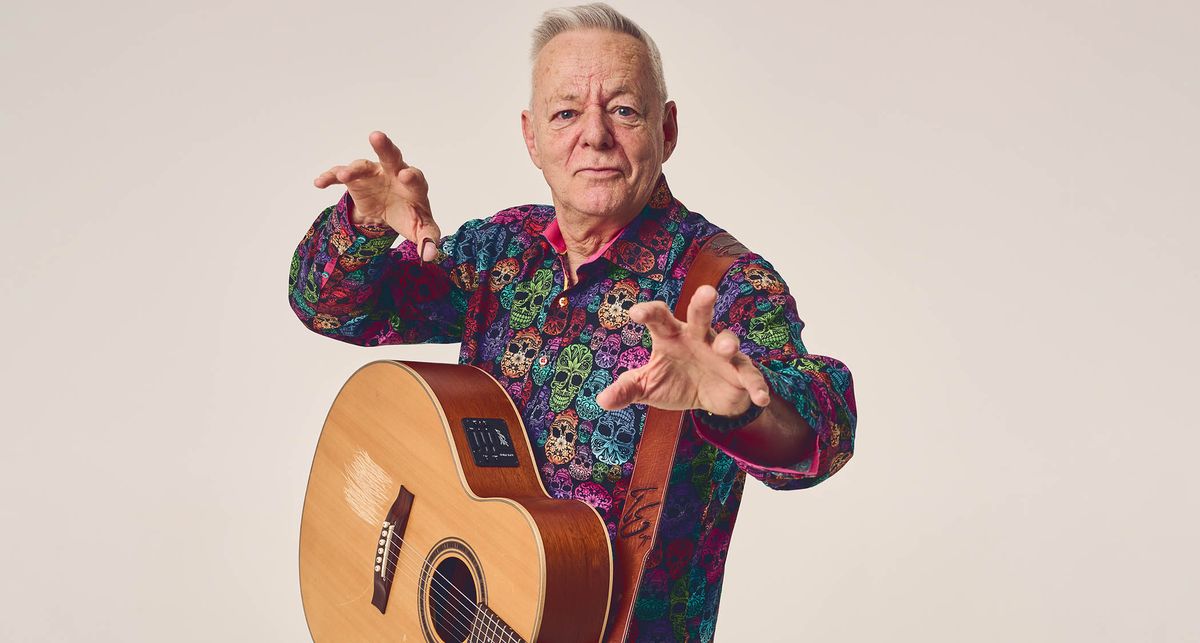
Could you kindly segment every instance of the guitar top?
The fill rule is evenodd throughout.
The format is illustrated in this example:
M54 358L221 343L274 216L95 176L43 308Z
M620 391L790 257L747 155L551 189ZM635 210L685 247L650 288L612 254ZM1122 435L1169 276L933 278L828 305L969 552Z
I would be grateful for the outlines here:
M314 641L600 641L603 636L613 584L612 550L605 525L593 508L580 501L551 499L542 484L520 415L501 386L482 370L472 366L378 360L363 367L346 382L332 406L318 442L306 494L300 537L300 582L306 617Z

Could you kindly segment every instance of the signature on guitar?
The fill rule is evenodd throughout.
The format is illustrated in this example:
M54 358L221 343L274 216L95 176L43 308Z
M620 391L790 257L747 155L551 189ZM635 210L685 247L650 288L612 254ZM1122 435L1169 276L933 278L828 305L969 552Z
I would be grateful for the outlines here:
M620 536L626 538L638 535L642 541L648 541L651 536L645 533L652 525L653 512L648 516L643 515L643 512L651 510L660 505L660 501L647 501L654 498L653 493L659 488L652 486L634 489L630 490L629 499L633 504L623 512L620 528Z

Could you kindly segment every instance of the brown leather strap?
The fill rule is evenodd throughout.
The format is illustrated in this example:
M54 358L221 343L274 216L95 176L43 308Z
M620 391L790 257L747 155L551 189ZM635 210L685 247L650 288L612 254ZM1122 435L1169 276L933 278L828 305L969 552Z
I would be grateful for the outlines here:
M615 551L614 591L610 613L610 622L605 639L607 643L623 643L628 635L633 605L648 556L657 534L659 520L669 477L682 429L682 412L664 410L651 407L648 412L634 461L635 465L621 517L618 524ZM701 285L708 284L716 287L736 259L749 251L728 233L721 233L709 238L701 248L688 271L674 313L677 320L686 321L687 307L694 293Z

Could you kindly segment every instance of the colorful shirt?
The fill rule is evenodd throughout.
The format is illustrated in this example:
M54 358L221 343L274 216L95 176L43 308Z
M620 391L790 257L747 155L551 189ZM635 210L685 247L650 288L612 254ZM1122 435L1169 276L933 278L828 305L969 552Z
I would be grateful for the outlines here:
M597 509L614 537L647 410L643 404L609 412L598 407L595 396L626 370L646 364L652 348L648 331L629 319L628 309L637 301L662 300L673 310L687 271L704 239L722 230L675 200L662 176L649 203L601 253L577 268L578 284L567 288L554 207L530 204L503 210L488 218L472 220L438 242L439 257L426 265L408 240L391 249L397 235L389 230L357 228L349 220L350 195L322 212L296 249L290 269L290 303L297 315L312 331L357 345L461 341L460 362L480 366L503 385L520 410L547 490L555 497L581 499ZM804 327L785 282L765 259L751 252L737 260L719 284L713 325L716 332L729 328L741 338L741 349L760 367L775 397L790 401L817 434L810 458L786 467L760 466L708 439L713 434L689 413L666 493L660 527L635 604L631 639L639 641L709 641L713 637L726 556L747 473L774 489L801 489L823 481L846 464L853 451L856 415L851 374L840 360L807 353L800 337Z

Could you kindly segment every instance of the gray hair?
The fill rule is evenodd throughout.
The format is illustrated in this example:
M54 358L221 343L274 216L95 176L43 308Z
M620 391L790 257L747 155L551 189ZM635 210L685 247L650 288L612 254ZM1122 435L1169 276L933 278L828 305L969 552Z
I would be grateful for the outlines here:
M634 22L604 2L594 2L589 4L551 9L545 12L532 34L531 61L535 61L541 51L552 38L567 31L583 29L600 29L630 35L645 45L649 52L652 80L663 103L667 101L667 92L660 53L652 38Z

